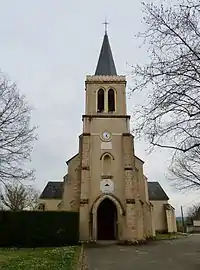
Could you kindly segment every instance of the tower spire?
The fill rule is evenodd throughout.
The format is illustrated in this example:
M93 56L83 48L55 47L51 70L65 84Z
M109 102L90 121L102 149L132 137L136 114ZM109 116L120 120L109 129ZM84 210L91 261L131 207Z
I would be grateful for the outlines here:
M99 57L95 73L95 75L111 75L109 76L117 75L117 73L115 65L113 58L111 49L107 33L107 27L109 23L108 23L106 19L104 23L103 23L105 26L105 32L103 41Z

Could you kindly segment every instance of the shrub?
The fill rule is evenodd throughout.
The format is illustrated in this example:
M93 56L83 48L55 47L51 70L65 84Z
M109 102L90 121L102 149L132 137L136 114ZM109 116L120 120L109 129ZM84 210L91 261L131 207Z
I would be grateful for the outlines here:
M54 246L73 245L78 243L79 231L79 213L75 212L62 212L48 211L44 212L36 211L0 211L0 246L32 247L47 246Z

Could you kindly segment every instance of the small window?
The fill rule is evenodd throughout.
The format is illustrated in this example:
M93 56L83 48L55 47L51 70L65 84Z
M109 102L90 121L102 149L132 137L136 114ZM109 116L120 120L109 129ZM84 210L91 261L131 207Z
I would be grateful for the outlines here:
M113 89L110 89L108 92L108 112L112 112L115 111L115 94Z
M99 89L97 95L98 95L97 100L97 112L103 112L104 110L104 90L103 89Z
M38 210L44 211L45 209L45 204L44 203L40 203L38 207Z

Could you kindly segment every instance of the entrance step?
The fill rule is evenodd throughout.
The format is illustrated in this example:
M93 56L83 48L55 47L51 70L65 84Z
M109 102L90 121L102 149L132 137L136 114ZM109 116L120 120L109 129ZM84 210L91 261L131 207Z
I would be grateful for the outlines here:
M116 245L117 243L117 241L115 240L98 240L96 243L100 245L107 246L112 245Z
M117 245L117 241L111 240L99 240L95 242L90 242L84 245L87 249L87 247L90 248L103 248L105 247Z

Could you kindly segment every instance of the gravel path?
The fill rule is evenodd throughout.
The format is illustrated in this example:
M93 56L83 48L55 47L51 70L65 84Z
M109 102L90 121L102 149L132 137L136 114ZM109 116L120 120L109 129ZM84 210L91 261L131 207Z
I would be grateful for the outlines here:
M110 244L92 245L88 245L85 250L87 265L86 269L93 270L162 270L200 270L200 235L194 235L186 237L180 239L168 241L157 241L150 243L146 245L138 246L122 246Z

